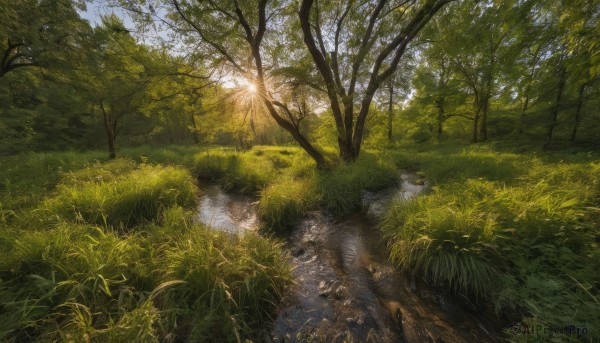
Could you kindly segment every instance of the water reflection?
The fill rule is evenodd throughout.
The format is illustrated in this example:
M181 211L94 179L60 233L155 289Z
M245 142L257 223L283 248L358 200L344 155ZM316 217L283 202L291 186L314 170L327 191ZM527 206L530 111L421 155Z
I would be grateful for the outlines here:
M482 318L476 313L467 312L453 301L453 297L439 290L433 290L422 281L411 279L396 270L389 261L385 243L376 227L377 220L394 199L407 201L427 189L427 185L415 174L403 174L401 187L374 193L367 192L363 194L364 210L341 218L335 218L322 211L311 212L285 237L289 251L296 283L287 290L271 329L270 340L277 342L302 342L306 341L329 342L469 342L473 341L498 342L502 339L493 333L499 330L490 324L495 321ZM198 215L198 220L216 229L236 233L256 228L258 223L257 206L253 198L225 193L217 186L203 186Z
M257 227L258 222L257 207L255 202L249 197L224 193L218 185L208 185L201 187L201 195L198 209L197 220L202 223L206 224L215 229L221 230L233 233L254 229Z

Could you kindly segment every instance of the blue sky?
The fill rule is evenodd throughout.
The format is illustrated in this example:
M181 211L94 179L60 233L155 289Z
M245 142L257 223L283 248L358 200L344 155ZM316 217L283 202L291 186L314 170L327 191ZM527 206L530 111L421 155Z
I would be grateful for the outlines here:
M109 7L101 0L94 0L94 1L86 3L87 10L84 12L80 12L81 16L89 21L92 26L96 26L100 24L101 20L101 15L105 15L113 13L122 18L126 27L130 29L133 28L134 24L131 19L127 16L123 10L117 8L113 8Z

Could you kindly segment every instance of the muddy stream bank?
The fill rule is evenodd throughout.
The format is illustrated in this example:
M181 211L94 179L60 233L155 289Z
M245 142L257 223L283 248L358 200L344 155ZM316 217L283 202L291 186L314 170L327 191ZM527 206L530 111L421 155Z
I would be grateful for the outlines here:
M430 287L423 281L412 279L394 269L388 258L385 243L376 227L378 218L395 197L407 202L427 189L427 185L412 174L403 174L400 186L379 192L363 194L363 210L341 218L336 218L322 211L311 212L284 237L294 269L293 273L296 283L287 290L275 318L268 339L274 342L341 342L345 341L362 342L500 342L499 328L493 318L487 318L456 303L453 297L442 290ZM255 229L258 225L257 204L254 198L224 193L217 185L204 185L196 219L217 229L235 233Z

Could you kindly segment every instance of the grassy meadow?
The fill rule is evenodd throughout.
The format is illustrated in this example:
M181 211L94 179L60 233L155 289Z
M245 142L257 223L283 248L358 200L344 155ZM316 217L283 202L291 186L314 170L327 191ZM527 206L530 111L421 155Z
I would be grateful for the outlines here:
M365 151L355 164L335 163L331 170L319 171L305 153L294 147L258 146L242 153L228 148L167 147L159 149L127 148L117 160L107 160L103 153L40 153L0 158L0 341L89 341L93 342L208 341L261 341L274 309L292 275L280 242L257 232L235 237L191 222L199 190L196 179L218 182L225 190L258 197L259 213L264 229L283 232L312 209L325 209L339 216L359 209L362 191L387 188L399 182L399 170L411 170L423 175L432 189L410 202L397 201L390 206L379 226L389 244L390 257L400 270L456 293L473 309L496 312L499 321L553 327L572 325L588 328L585 336L554 335L552 340L599 340L600 300L600 255L598 251L600 211L600 163L595 153L544 153L489 144L473 145L444 144L440 145L402 145L384 150ZM512 335L507 328L507 340L518 341L533 337Z
M195 151L175 149L151 150L147 155L137 150L127 151L130 157L107 161L101 153L71 153L31 154L3 159L0 234L0 341L13 342L40 341L101 342L242 341L248 339L261 341L262 330L291 275L279 242L251 233L236 237L192 223L198 190L195 180L186 166L186 161Z

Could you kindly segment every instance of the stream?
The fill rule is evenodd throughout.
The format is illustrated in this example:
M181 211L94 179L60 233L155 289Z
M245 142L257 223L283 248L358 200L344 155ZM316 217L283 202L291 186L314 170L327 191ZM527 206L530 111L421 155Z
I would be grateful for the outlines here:
M427 189L427 185L414 174L401 174L401 186L374 193L364 192L363 197L363 210L341 218L336 218L323 211L312 211L292 229L285 239L293 268L295 283L285 293L273 323L268 340L275 342L501 342L500 329L493 318L488 318L474 311L469 311L455 302L454 297L444 290L431 287L421 280L415 280L395 270L389 260L384 240L376 227L378 219L393 199L408 201ZM254 198L225 193L216 185L203 186L197 219L215 229L235 233L254 229L258 226L257 205Z

